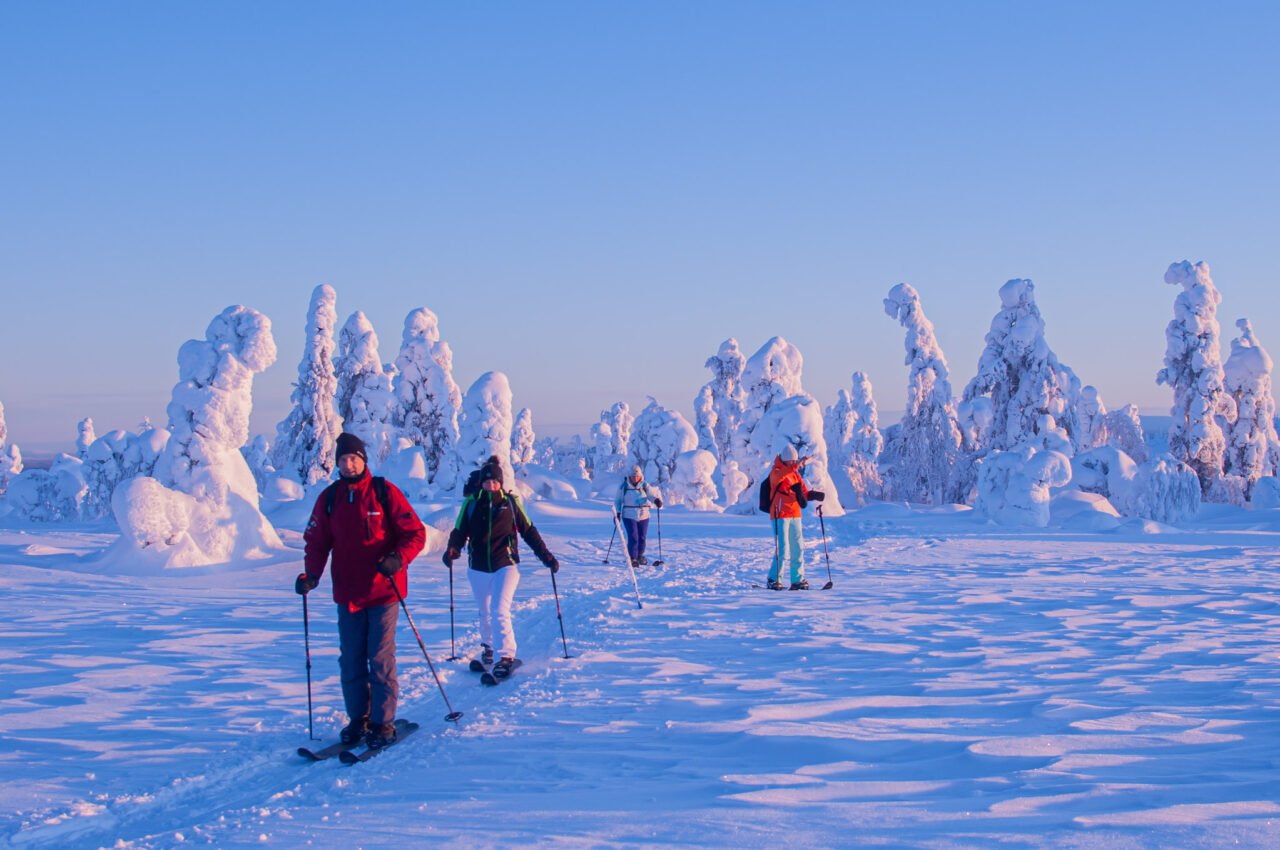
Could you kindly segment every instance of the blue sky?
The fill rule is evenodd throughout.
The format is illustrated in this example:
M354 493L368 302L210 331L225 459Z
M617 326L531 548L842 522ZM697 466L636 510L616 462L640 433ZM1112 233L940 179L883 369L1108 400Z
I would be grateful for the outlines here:
M828 405L855 369L870 373L882 411L900 409L905 389L901 330L880 308L884 293L902 279L918 288L950 362L957 393L971 376L1003 281L1032 277L1054 351L1114 407L1132 401L1151 413L1168 408L1169 391L1154 384L1176 291L1161 280L1170 261L1207 259L1225 299L1220 314L1228 339L1238 316L1250 317L1264 345L1280 350L1280 313L1268 251L1277 231L1280 70L1272 41L1280 15L1272 4L1144 4L758 3L210 4L0 2L0 291L0 393L13 440L35 446L72 441L77 419L93 415L100 431L163 418L180 347L226 305L244 302L273 318L281 359L256 385L255 430L268 431L285 412L312 287L329 282L338 292L340 317L362 308L380 331L383 359L393 359L405 313L421 305L438 313L463 390L485 370L502 369L539 427L586 425L618 398L640 407L648 394L686 413L721 340L734 335L748 354L778 333L806 355L806 389Z

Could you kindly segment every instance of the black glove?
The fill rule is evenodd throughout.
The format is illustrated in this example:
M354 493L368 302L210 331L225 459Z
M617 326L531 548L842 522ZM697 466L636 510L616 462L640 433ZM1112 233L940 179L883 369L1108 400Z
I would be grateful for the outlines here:
M821 491L812 490L807 493L806 500L813 501L822 502L826 495Z
M621 515L619 512L615 512L615 520L617 521L621 521Z
M403 568L403 560L399 554L394 552L387 555L381 560L377 566L378 572L390 579Z
M460 550L453 548L447 548L442 556L442 560L446 567L452 569L453 562L459 558L461 554Z
M656 498L654 501L655 506L660 510L663 506L663 502L661 498Z
M295 581L295 592L299 595L305 595L319 585L319 579L310 577L307 573L303 572L298 575Z
M550 571L553 575L558 573L559 567L558 560L552 557L545 564Z

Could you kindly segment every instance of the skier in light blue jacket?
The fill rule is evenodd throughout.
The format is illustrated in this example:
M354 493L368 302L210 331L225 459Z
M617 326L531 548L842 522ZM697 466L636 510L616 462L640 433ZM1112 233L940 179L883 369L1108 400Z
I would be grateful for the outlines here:
M649 522L649 504L661 509L663 503L659 489L646 483L641 468L637 464L619 486L615 499L615 514L620 517L626 534L628 554L633 564L645 566L648 562L644 556Z

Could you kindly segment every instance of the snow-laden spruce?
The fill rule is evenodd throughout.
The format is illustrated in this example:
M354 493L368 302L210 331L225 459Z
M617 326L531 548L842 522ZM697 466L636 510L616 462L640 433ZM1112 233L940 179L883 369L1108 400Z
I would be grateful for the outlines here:
M754 431L771 408L786 399L803 393L802 380L803 358L798 348L778 335L765 342L747 362L742 371L742 389L746 396L744 409L732 442L732 456L738 463L739 470L750 478L749 484L740 497L741 508L750 510L756 499L749 493L750 487L768 475L774 457L781 446L759 445L766 440L755 440Z
M629 463L640 466L648 483L664 491L668 489L674 472L677 458L680 454L694 450L697 445L696 433L688 421L677 411L667 409L652 398L634 422L629 439Z
M454 380L451 347L440 338L438 319L432 311L424 307L411 311L405 319L401 347L395 363L398 370L392 385L396 401L395 422L398 436L422 451L426 472L426 483L436 491L452 490L458 482L458 412L462 402L461 391Z
M716 456L708 450L696 449L677 454L669 485L664 491L666 505L683 505L695 511L716 511L722 509L715 503L718 493L714 477L718 465Z
M696 427L700 448L712 452L721 466L733 457L734 441L746 404L746 393L742 385L742 378L747 359L741 353L736 339L730 338L720 344L717 354L707 359L705 366L712 371L713 379L701 388L694 402Z
M1174 302L1174 318L1167 326L1164 366L1156 375L1156 383L1168 385L1174 393L1169 434L1169 454L1193 468L1198 476L1203 496L1212 501L1228 501L1220 486L1227 452L1225 427L1236 418L1235 403L1225 387L1220 348L1220 327L1216 314L1221 295L1214 285L1208 263L1192 263L1184 260L1170 265L1164 276L1165 283L1183 287Z
M533 424L532 411L526 407L517 412L513 426L510 444L511 462L518 471L528 465L535 462L536 454L535 446L536 442L536 436Z
M978 465L976 509L999 524L1032 527L1045 527L1050 523L1050 489L1063 486L1070 482L1072 474L1071 459L1061 452L1024 445L1019 448L988 453Z
M615 484L610 478L622 474L627 465L635 420L626 401L618 401L608 409L601 412L599 421L590 428L591 451L584 459L584 465L592 479L600 479L602 486L611 490Z
M97 439L93 421L91 417L86 417L78 423L78 434L76 442L77 456L84 459L91 444Z
M852 374L852 392L840 389L836 403L824 411L824 435L829 456L829 471L842 504L849 506L862 506L870 499L882 498L883 485L878 466L885 439L878 428L878 411L869 377L863 372L859 371Z
M1100 394L1094 386L1082 387L1076 404L1078 427L1075 445L1076 452L1087 452L1107 445L1125 452L1135 463L1145 462L1149 456L1137 406L1130 404L1116 410L1108 410Z
M1072 370L1060 362L1045 340L1045 324L1034 299L1034 284L1030 280L1012 279L999 289L1001 308L993 319L979 360L977 373L965 388L958 414L972 440L971 449L978 452L1019 448L1025 445L1044 445L1047 436L1056 449L1072 454L1079 429L1077 409L1081 384ZM977 419L965 416L967 411L982 409L981 428ZM1056 438L1058 431L1064 432L1070 443L1064 447Z
M132 433L121 430L110 431L97 438L87 447L82 456L82 477L87 490L82 511L83 516L94 519L109 516L112 512L112 501L119 484L139 476L151 476L170 437L168 430L151 428L141 433Z
M255 480L259 493L264 493L267 487L268 482L274 475L276 471L270 460L270 443L264 435L259 434L254 436L251 442L241 448L241 452Z
M395 435L394 417L396 404L391 377L386 371L379 353L379 339L371 323L362 311L356 311L347 319L339 333L335 368L337 385L335 403L344 430L361 438L366 447L370 466L376 469L387 460Z
M925 315L917 291L907 283L900 283L892 288L884 302L885 311L906 329L904 363L910 367L904 416L887 434L881 460L886 498L935 504L966 501L972 474L958 476L961 483L953 483L953 469L960 459L962 438L946 360L935 334L933 325Z
M308 311L303 352L291 398L293 407L285 419L278 424L270 461L276 470L289 476L308 486L330 478L336 464L335 452L336 438L343 428L335 406L337 387L333 358L337 318L336 293L332 287L322 284L313 289Z
M167 409L171 435L155 466L154 477L135 477L116 488L112 507L122 535L117 546L139 550L128 555L131 560L149 554L158 565L173 567L207 565L262 556L267 551L283 548L277 534L260 512L256 482L239 449L248 441L253 377L270 366L278 355L267 316L244 306L231 306L211 320L203 340L188 340L178 351L179 378Z
M12 511L29 520L41 522L73 521L83 518L88 491L84 481L83 461L78 457L62 453L56 456L47 470L34 468L22 470L9 481L6 501Z
M1237 417L1227 433L1227 447L1224 470L1228 476L1237 480L1243 497L1250 498L1257 482L1264 476L1275 476L1280 468L1280 441L1275 424L1276 406L1272 391L1273 360L1258 341L1248 320L1240 319L1236 323L1241 335L1231 342L1231 353L1224 367L1224 383L1235 404Z
M23 465L20 449L16 444L8 446L8 433L3 404L0 402L0 496L4 496L8 489L9 483L23 471Z
M512 393L507 376L498 370L481 374L463 396L460 414L460 437L458 445L458 458L464 474L480 467L490 457L497 456L502 469L506 488L511 490L516 480L511 461L511 446L513 427Z

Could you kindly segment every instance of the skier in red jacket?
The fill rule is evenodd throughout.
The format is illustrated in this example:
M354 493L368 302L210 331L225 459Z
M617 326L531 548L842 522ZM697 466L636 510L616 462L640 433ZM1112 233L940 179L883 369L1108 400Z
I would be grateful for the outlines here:
M305 570L295 581L295 591L303 595L316 587L332 555L331 583L338 612L341 680L345 705L350 721L339 736L344 743L354 744L364 738L369 747L378 748L394 742L398 687L395 656L395 631L399 602L392 581L402 597L407 594L405 566L425 547L425 528L402 492L390 482L370 476L364 444L357 436L343 432L337 439L337 461L340 478L318 496L305 532Z

